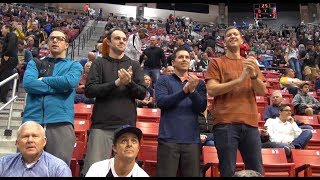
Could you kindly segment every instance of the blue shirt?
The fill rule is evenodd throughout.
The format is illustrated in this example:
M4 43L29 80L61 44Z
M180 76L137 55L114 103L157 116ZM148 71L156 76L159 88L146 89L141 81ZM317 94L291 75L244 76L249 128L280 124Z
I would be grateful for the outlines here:
M43 152L37 162L34 164L29 168L27 168L22 157L21 153L12 154L4 156L0 158L0 177L72 177L72 174L70 169L68 165L62 160L54 156L47 152L43 151Z
M264 113L264 119L265 121L270 118L274 118L279 117L279 107L280 106L270 105L266 107Z
M206 109L207 105L207 93L205 84L203 80L199 80L199 83L194 92L190 94L186 94L183 90L183 88L187 81L182 82L178 76L174 74L170 75L161 75L158 79L156 83L155 98L156 96L157 105L161 110L161 117L159 127L159 133L158 138L167 142L174 143L184 143L193 144L200 143L200 137L198 121L198 114Z

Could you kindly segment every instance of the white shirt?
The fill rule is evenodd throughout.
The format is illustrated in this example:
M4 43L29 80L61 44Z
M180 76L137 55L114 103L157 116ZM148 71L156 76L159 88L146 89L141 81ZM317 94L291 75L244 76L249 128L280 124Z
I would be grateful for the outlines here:
M125 50L125 55L129 57L131 59L137 61L139 61L141 54L142 56L142 51L141 46L142 48L142 43L140 38L138 34L139 33L135 33L130 35L127 41L127 46ZM133 37L135 34L134 45L133 42Z
M108 159L101 161L97 162L91 165L86 175L86 177L106 177L111 168L111 170L114 177L118 177L114 168L114 158L110 158L112 159ZM139 166L136 162L132 170L126 177L149 177L149 175L141 168Z
M280 143L284 142L288 142L290 143L301 134L302 130L297 126L296 122L291 123L287 121L283 123L277 116L275 119L271 118L267 119L265 126L267 126L267 131L270 137L270 141L272 142L276 142Z

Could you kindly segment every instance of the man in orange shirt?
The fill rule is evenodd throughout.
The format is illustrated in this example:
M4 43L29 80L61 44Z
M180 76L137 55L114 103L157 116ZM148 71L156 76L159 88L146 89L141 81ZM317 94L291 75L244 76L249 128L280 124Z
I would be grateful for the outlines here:
M240 56L240 46L243 42L240 32L234 27L228 27L225 32L226 54L220 58L216 58L210 61L205 76L207 83L207 91L209 95L214 97L214 109L212 109L214 138L220 164L219 168L222 177L230 177L234 175L236 162L237 149L239 149L244 160L246 169L250 169L262 173L263 169L262 165L261 144L260 136L258 128L258 113L255 96L263 96L266 91L266 87L263 81L264 78L258 66L254 57L250 56L246 59Z

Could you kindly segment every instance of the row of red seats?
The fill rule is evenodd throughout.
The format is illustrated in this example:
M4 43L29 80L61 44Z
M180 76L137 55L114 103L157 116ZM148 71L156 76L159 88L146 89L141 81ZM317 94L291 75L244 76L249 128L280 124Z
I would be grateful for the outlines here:
M270 177L275 177L284 176L288 177L303 176L307 177L314 176L320 176L320 150L309 150L293 149L291 154L291 158L292 162L289 162L289 159L287 159L285 152L283 148L264 148L260 151L262 152L263 170L263 176ZM216 148L211 146L203 146L202 153L204 164L211 163L211 165L205 173L206 177L220 177L219 168L219 161ZM238 149L237 155L236 166L236 171L243 170L245 169L244 162Z

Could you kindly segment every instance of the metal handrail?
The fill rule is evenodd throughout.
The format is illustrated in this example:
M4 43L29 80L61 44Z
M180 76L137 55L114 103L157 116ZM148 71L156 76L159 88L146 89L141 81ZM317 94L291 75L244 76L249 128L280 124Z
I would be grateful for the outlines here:
M13 79L14 81L12 91L12 96L10 100L7 103L0 107L0 111L4 109L4 108L10 104L9 116L7 124L7 129L5 129L4 134L4 136L11 136L12 134L12 130L10 128L11 120L12 118L13 104L18 97L17 95L16 97L16 92L17 84L19 76L19 74L17 73L14 74L4 80L0 82L0 87L9 82Z

